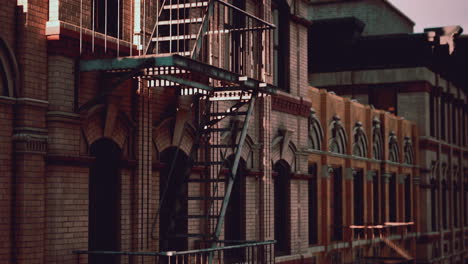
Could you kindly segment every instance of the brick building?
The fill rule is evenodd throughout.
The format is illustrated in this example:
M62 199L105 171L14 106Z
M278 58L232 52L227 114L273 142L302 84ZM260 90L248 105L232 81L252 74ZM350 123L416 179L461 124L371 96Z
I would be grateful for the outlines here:
M436 240L448 236L454 241L465 229L427 235L427 210L418 200L430 199L424 184L426 153L417 151L430 139L420 140L421 120L399 109L411 122L388 112L309 86L317 77L310 73L308 50L314 24L307 19L314 7L313 2L276 0L252 1L99 0L24 0L5 2L0 9L0 134L1 228L0 263L163 263L170 254L180 262L192 257L206 262L211 256L205 252L185 253L189 249L211 248L213 239L218 241L214 257L226 263L250 262L321 263L382 262L388 260L406 262L420 258L421 246L416 247L416 240ZM466 149L448 150L464 157ZM387 3L380 10L395 12ZM87 251L114 251L112 255ZM412 23L404 20L401 24L405 28ZM454 215L457 210L451 208L447 215ZM228 205L224 200L232 189ZM276 239L274 251L270 243Z
M406 17L385 1L362 1L336 2L318 1L310 6L309 18L313 20L314 25L310 27L310 39L322 38L311 44L309 54L311 58L309 66L309 80L312 85L333 91L340 95L398 114L417 124L420 137L419 142L419 171L417 177L419 208L417 213L420 217L416 219L418 230L416 261L422 263L467 263L467 235L466 231L467 191L467 81L465 72L468 47L466 35L462 35L463 29L457 26L424 29L424 33L412 33L412 21ZM382 10L392 10L393 15L383 14L372 16L362 10L372 10L377 5L387 5Z

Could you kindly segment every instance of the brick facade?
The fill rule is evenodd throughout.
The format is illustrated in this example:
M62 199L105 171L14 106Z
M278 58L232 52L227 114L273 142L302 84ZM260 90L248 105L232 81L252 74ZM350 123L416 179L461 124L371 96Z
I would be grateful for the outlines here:
M163 191L162 176L171 165L166 160L168 151L179 146L180 156L188 156L195 139L195 129L198 116L193 98L178 96L172 88L148 88L148 83L128 79L88 108L84 106L116 81L117 77L98 72L79 73L79 60L138 54L137 46L129 44L138 29L132 26L136 12L132 1L122 0L124 18L121 40L91 32L90 1L84 1L83 11L80 0L37 0L18 6L10 1L0 9L0 64L0 69L19 79L12 89L2 89L0 99L0 230L4 235L0 237L0 263L77 263L77 256L71 251L89 248L92 235L90 216L94 204L91 178L99 159L95 150L101 142L113 142L121 157L118 174L107 187L118 185L119 199L108 211L117 214L116 226L118 240L117 251L160 251L160 228L153 226L154 218ZM339 263L352 262L361 243L368 254L376 247L370 239L353 239L355 235L348 227L355 223L354 192L359 172L362 177L364 224L389 222L390 202L395 203L396 221L416 223L404 239L396 235L392 238L414 252L417 233L424 229L424 219L416 202L421 196L416 183L419 176L419 130L415 124L400 117L310 86L308 72L307 2L301 1L286 1L290 7L288 31L290 52L286 55L289 66L289 91L282 87L277 95L260 98L250 121L246 143L241 156L247 168L241 186L241 237L246 240L275 240L275 206L283 202L287 212L285 254L276 258L277 263L333 263L339 254ZM333 187L338 177L335 169L341 169L342 239L332 240L336 198ZM261 4L248 0L246 10L272 22L271 2L266 0ZM199 196L211 190L205 185L193 182L188 184L187 196ZM188 215L206 211L206 203L190 200L186 205ZM185 222L189 233L195 233L206 227L203 219L190 219ZM415 154L411 163L405 162L405 139L412 140ZM374 130L381 133L380 157L374 156ZM285 197L275 194L279 177L286 177ZM387 177L395 178L395 201L391 201ZM199 167L192 167L190 176L196 179L208 172ZM397 146L399 159L391 161L389 146ZM187 240L188 248L200 247L194 237ZM316 229L317 240L311 243L309 227ZM150 16L142 27L152 28L155 18ZM279 164L289 168L287 175L277 171ZM463 156L464 152L450 148L451 155ZM265 80L272 82L272 72L265 70ZM219 123L220 128L229 126L232 119ZM86 263L86 256L80 256L80 263ZM366 145L357 142L360 134ZM6 49L13 51L14 58L6 53ZM230 103L218 103L221 109ZM410 193L404 190L409 181ZM224 138L217 138L214 142L223 142ZM380 193L374 194L374 185Z

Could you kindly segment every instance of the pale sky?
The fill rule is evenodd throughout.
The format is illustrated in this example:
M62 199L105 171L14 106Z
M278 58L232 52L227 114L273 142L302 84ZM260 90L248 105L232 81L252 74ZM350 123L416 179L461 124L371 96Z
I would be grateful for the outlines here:
M468 36L468 0L387 0L390 2L409 17L409 18L415 22L414 32L422 32L424 28L454 25L460 25L464 29L463 34Z

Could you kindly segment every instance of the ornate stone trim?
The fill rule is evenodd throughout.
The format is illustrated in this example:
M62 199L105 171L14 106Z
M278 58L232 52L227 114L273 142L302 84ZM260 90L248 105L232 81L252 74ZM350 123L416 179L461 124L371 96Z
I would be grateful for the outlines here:
M309 117L310 112L311 104L310 102L303 101L302 99L300 100L282 95L274 95L276 96L272 96L272 110L290 114L305 117Z
M15 153L31 153L45 155L47 151L47 142L48 138L47 136L30 134L28 133L17 133L13 135L14 149Z

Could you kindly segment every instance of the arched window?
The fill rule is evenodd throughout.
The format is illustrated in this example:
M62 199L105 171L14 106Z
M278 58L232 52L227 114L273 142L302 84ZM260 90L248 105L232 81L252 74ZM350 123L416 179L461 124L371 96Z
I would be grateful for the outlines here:
M238 241L245 240L245 221L246 223L245 214L245 177L247 173L246 163L244 159L240 158L235 180L232 189L228 206L225 214L224 229L224 239L228 241ZM243 249L233 249L225 252L224 259L224 263L241 263L245 262L245 255ZM224 167L231 170L235 156L231 155L225 160ZM229 177L226 177L226 185L228 182Z
M414 164L414 152L411 138L407 136L404 138L404 163L409 164Z
M392 131L390 132L389 141L389 160L393 162L399 162L399 150L397 138L394 131Z
M276 162L273 168L275 174L274 179L274 215L275 219L274 224L274 230L275 232L274 237L277 242L275 246L275 255L277 256L288 255L290 251L289 240L289 218L290 214L289 199L289 185L291 169L290 165L284 160L279 160L281 161Z
M353 132L354 136L353 153L353 155L361 157L367 157L367 147L368 149L367 137L364 130L362 126L362 123L358 121L355 125Z
M310 178L308 184L308 196L309 210L308 214L309 220L309 245L316 244L318 241L318 205L317 182L317 164L310 164L308 170Z
M121 157L121 151L118 145L114 141L107 139L100 139L91 145L90 153L95 159L90 168L89 175L89 225L88 236L89 234L88 244L89 250L100 251L116 251L120 250L120 203L121 201L120 170L119 166ZM90 257L90 264L105 263L118 263L118 257L102 255L94 255Z
M315 114L315 111L312 107L308 122L309 124L309 148L316 150L320 150L323 138L323 130L319 121Z
M383 156L383 140L381 128L380 124L380 120L376 117L373 121L372 138L373 142L372 151L372 158L378 160L382 160Z
M341 120L339 116L335 115L333 118L333 120L330 125L330 133L331 135L329 143L329 148L331 152L333 152L341 154L345 154L346 152L347 140L345 131L340 120Z
M289 91L289 43L290 39L289 34L289 25L290 9L287 1L283 0L273 0L271 5L272 9L273 22L276 26L273 35L273 61L274 59L273 68L273 84L277 86L282 90Z
M174 147L169 147L160 153L160 161L164 166L160 172L160 200L162 197L165 189L168 189L165 193L164 202L161 206L159 217L160 217L159 226L159 246L161 251L174 250L186 250L188 245L187 240L183 235L188 233L187 218L188 213L187 184L187 178L191 161L189 157L181 150Z

